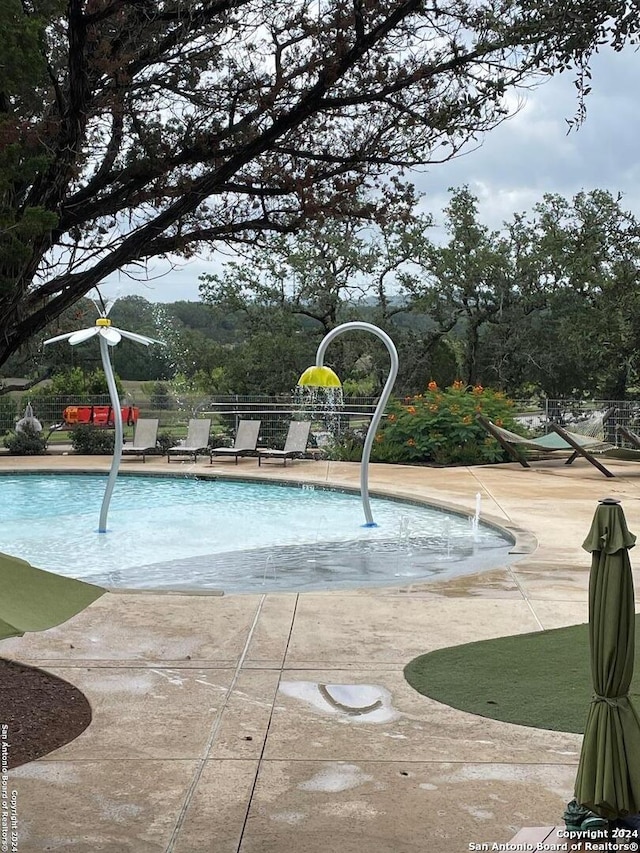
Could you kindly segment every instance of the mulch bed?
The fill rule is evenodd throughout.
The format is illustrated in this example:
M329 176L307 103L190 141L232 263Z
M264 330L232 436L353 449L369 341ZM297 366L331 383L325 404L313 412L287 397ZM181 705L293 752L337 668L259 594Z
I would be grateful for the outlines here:
M84 694L71 684L42 670L0 657L0 727L7 726L8 760L7 770L41 757L75 739L91 722L91 708Z

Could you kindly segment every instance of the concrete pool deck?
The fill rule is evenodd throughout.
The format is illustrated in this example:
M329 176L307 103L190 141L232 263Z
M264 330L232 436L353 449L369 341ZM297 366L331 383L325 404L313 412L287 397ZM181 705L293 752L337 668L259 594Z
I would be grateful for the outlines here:
M640 533L640 465L607 460L616 478L608 481L583 459L568 467L555 459L526 470L516 465L442 469L372 465L371 488L460 507L473 514L476 492L482 493L483 514L531 534L520 539L524 554L517 564L451 580L361 591L223 596L111 592L59 628L2 642L0 655L45 668L80 688L92 704L93 722L76 740L36 761L9 771L9 790L16 790L21 853L58 850L76 853L287 853L458 853L509 841L520 827L559 823L573 787L582 736L511 725L460 712L415 693L403 679L403 666L421 652L476 640L586 622L589 557L581 548L599 498L610 495L621 498L631 531ZM358 465L309 461L258 466L255 460L170 464L149 458L145 463L125 458L121 470L270 478L358 487ZM107 470L108 460L94 457L58 456L23 458L0 456L0 472L11 470Z

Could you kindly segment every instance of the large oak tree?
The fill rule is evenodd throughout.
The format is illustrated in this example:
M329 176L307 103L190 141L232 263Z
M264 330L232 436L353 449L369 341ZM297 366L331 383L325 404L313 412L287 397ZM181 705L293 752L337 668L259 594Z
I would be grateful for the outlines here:
M447 159L469 138L494 126L504 117L504 94L509 88L574 65L583 76L591 50L605 42L619 49L638 26L635 3L585 0L205 0L0 0L3 57L0 61L0 367L17 348L115 270L172 253L190 254L200 246L252 240L262 232L295 230L305 219L354 213L355 187L376 190L391 171Z

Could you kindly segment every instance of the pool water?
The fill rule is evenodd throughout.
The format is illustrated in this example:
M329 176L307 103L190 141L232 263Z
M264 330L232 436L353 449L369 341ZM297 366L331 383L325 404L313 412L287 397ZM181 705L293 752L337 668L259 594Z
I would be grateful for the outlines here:
M371 498L371 508L378 527L364 528L360 495L316 488L179 477L124 476L118 480L109 511L108 533L98 534L97 524L106 478L96 475L9 475L0 477L0 551L20 557L41 568L111 587L158 589L218 589L227 592L334 589L374 585L402 585L424 579L474 571L507 562L512 541L496 529L481 524L473 531L470 519L436 509L387 499Z

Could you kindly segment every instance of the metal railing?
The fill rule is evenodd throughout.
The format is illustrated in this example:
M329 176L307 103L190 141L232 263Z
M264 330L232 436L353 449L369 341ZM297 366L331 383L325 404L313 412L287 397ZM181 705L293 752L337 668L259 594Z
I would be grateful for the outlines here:
M293 395L218 395L206 397L199 395L183 395L169 400L170 408L154 408L153 398L125 394L121 399L122 406L138 406L140 417L159 418L161 432L184 432L191 417L206 417L212 419L212 436L221 442L234 436L241 419L260 419L262 423L259 441L261 445L277 447L283 443L290 420L307 417L312 420L312 444L320 445L351 430L366 430L378 399L374 397L347 397L342 407L322 409L296 400ZM614 411L604 425L604 440L621 448L632 448L617 428L623 425L640 434L640 401L544 399L535 401L515 401L514 418L536 433L546 433L550 422L555 422L569 429L577 427L613 407ZM62 414L67 405L108 406L110 402L108 395L81 396L77 395L46 395L39 393L30 398L34 413L46 431L63 420ZM18 408L18 418L22 416L29 395L25 395Z
M26 394L23 403L28 399L31 403L34 415L41 423L43 427L48 428L63 421L63 411L70 406L110 406L110 398L108 394L100 395L51 395L37 394L30 398ZM122 405L127 406L134 404L127 398L123 396ZM22 417L24 405L19 405L18 410L18 417Z
M608 410L613 410L607 417L603 425L603 436L606 441L621 448L632 449L632 446L619 431L619 427L627 427L636 432L640 432L640 401L544 399L537 408L518 400L514 407L516 420L536 432L545 433L548 429L548 424L552 422L563 426L569 430L582 425L599 415L604 416Z
M277 446L283 443L291 419L308 419L312 421L311 444L323 445L332 437L337 437L349 430L367 426L376 406L377 398L347 398L342 407L326 407L304 403L296 400L292 395L281 395L273 397L262 395L218 395L199 402L194 409L194 415L208 417L226 433L235 434L240 420L261 420L259 444Z
M137 406L140 418L159 418L161 432L183 431L192 417L210 418L212 422L212 436L232 438L241 419L260 419L262 423L259 441L261 445L277 447L282 444L291 420L305 418L312 420L312 445L325 443L331 436L338 436L348 430L366 428L375 409L377 397L359 397L347 398L343 407L322 409L315 404L312 408L295 400L292 395L267 396L263 395L220 395L204 398L200 395L182 395L170 401L171 407L155 408L153 398L143 397L136 399L134 395L122 395L121 402L122 407ZM110 406L109 395L51 395L37 394L30 399L34 414L47 432L55 425L63 422L63 411L69 406ZM26 395L17 415L21 417L27 399Z

